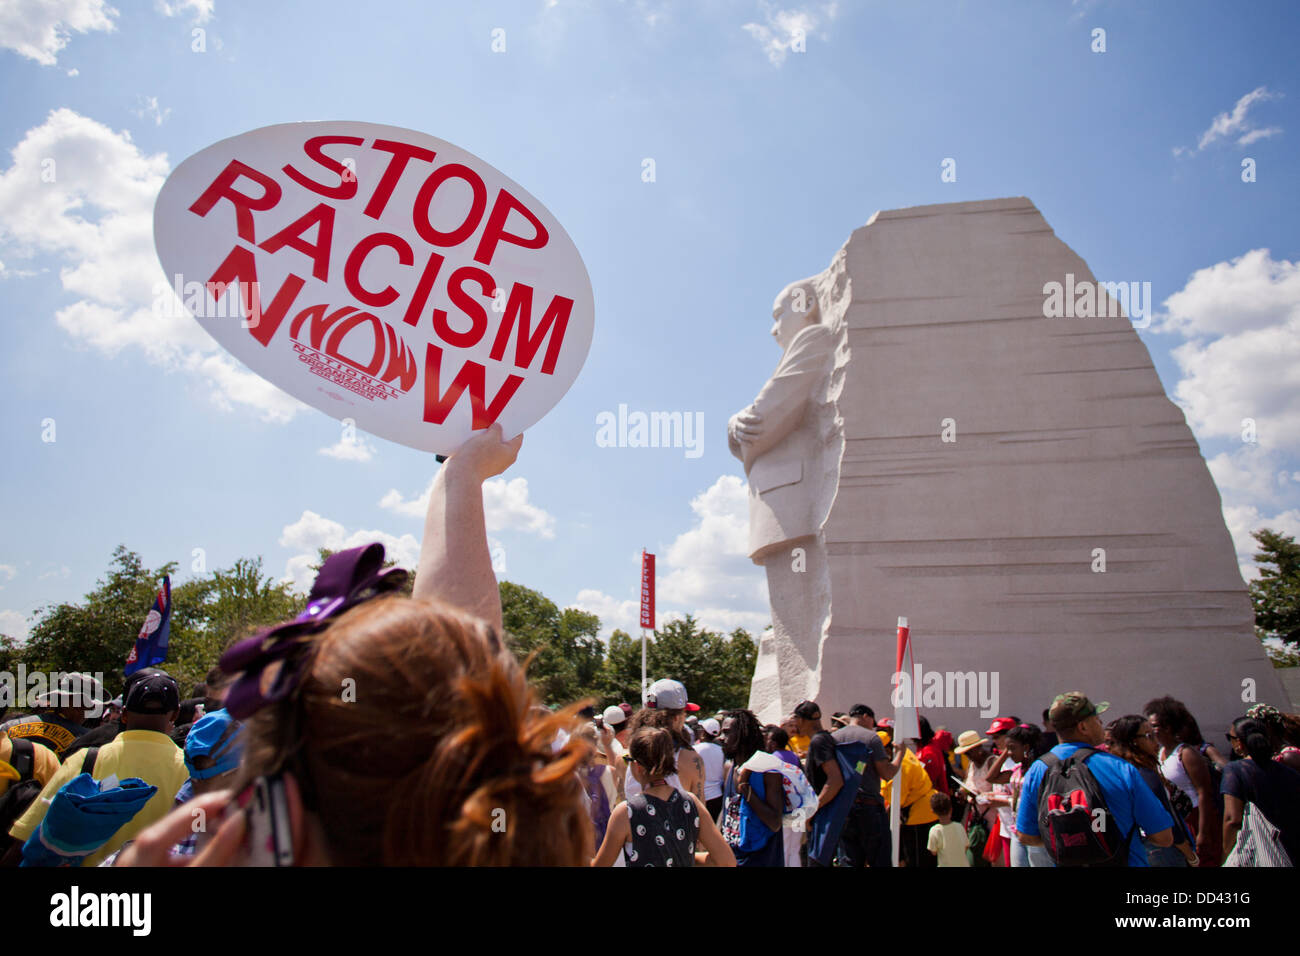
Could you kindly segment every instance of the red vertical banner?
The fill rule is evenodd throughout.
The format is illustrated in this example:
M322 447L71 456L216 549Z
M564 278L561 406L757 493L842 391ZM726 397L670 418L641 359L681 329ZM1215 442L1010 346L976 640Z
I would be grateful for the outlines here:
M896 664L895 673L902 673L904 658L910 648L908 647L910 630L907 617L898 617L896 644Z
M643 550L641 576L641 596L640 627L653 630L655 625L655 556Z

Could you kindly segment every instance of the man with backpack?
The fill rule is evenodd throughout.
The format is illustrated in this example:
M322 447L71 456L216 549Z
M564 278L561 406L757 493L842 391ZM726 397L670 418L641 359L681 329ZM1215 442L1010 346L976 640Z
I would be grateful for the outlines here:
M180 704L178 683L170 676L160 670L129 685L124 702L125 730L104 747L87 748L71 756L47 783L38 798L8 831L15 841L4 854L3 865L18 865L22 858L22 846L41 824L51 801L61 788L85 771L97 782L109 780L113 783L135 777L158 789L149 802L95 852L82 861L82 866L95 866L141 830L166 816L180 787L189 777L183 754L168 735Z
M851 809L856 799L864 775L854 765L863 760L872 761L861 744L854 744L861 753L840 744L832 734L822 728L820 707L816 702L804 700L794 709L794 717L799 733L810 738L805 767L807 777L818 798L818 810L811 819L807 849L808 866L831 866Z
M837 746L861 775L862 780L848 814L840 840L840 848L848 865L854 868L886 868L892 865L892 846L888 816L881 793L881 783L890 781L899 771L906 748L898 747L892 761L887 755L880 737L866 722L874 727L874 716L866 705L856 705L849 713L850 722L832 734Z
M1061 742L1033 764L1023 780L1016 825L1020 841L1027 846L1044 846L1057 866L1148 866L1147 849L1137 832L1140 828L1152 846L1171 846L1173 841L1173 821L1132 764L1096 749L1105 739L1105 731L1099 715L1110 706L1105 701L1094 705L1082 692L1069 692L1054 698L1049 717Z

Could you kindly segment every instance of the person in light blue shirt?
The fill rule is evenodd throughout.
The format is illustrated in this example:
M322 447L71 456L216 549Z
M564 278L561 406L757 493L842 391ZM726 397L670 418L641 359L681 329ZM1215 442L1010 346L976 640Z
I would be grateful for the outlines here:
M1165 847L1173 844L1173 820L1131 764L1103 751L1087 758L1086 765L1105 795L1106 804L1122 834L1128 835L1128 866L1148 866L1147 848L1136 829L1146 833L1148 844ZM1095 748L1105 740L1105 731L1099 716L1109 705L1104 702L1095 705L1082 693L1070 692L1056 697L1050 710L1050 719L1061 741L1051 752L1064 762L1081 747ZM1040 759L1034 763L1025 777L1021 792L1016 826L1021 842L1028 846L1043 846L1038 827L1038 794L1048 766Z

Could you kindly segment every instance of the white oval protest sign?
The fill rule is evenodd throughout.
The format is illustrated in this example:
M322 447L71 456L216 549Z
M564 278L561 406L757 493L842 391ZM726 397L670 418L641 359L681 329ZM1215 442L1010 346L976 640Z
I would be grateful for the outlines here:
M154 237L160 261L179 298L209 333L244 364L295 397L339 419L350 419L369 432L417 448L450 454L475 430L500 422L507 437L520 433L552 408L576 378L591 345L594 311L589 275L572 240L544 206L492 166L450 143L410 130L360 122L314 122L269 126L221 141L186 159L166 180L155 206Z

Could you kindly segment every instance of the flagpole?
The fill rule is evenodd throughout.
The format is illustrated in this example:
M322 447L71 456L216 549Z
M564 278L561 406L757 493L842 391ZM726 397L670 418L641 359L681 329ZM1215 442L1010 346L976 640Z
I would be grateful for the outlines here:
M641 659L641 699L642 707L646 705L647 695L647 638L646 631L643 627L641 637L641 648L642 652Z
M902 780L903 774L901 761L891 783L890 819L892 855L892 866L898 867L900 852ZM895 697L895 712L893 738L895 749L902 745L901 741L911 732L911 725L916 723L911 668L909 668L906 699L902 704L898 703L899 697ZM913 657L909 637L908 618L899 616L897 625L896 675L903 674L903 659ZM896 695L902 685L901 678L897 678L899 683L895 690Z

